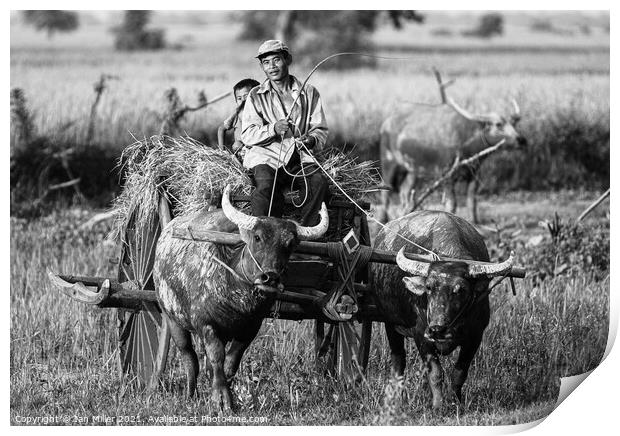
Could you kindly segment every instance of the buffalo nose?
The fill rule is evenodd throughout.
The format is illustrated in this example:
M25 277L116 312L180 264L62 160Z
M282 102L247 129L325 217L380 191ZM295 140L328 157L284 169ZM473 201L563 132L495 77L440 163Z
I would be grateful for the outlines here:
M269 271L271 272L266 272L262 273L259 277L259 281L263 284L267 284L274 283L278 280L279 276L280 275L275 272Z
M517 142L519 146L526 146L527 144L527 139L525 137L521 136L520 136L518 137L517 138Z
M446 326L438 325L432 325L434 326L429 326L428 330L431 337L441 337L445 333L447 329Z

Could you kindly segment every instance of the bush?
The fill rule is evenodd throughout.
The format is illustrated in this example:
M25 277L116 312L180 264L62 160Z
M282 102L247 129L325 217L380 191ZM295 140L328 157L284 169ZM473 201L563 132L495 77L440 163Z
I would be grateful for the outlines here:
M76 12L57 10L28 10L22 12L25 23L34 26L37 31L45 30L47 33L48 38L51 38L55 32L70 32L76 30L79 25L78 16Z
M142 31L138 33L134 32L121 32L117 33L115 41L115 49L123 51L152 50L158 50L166 47L164 30L157 29L153 30Z
M299 53L304 53L303 62L309 69L328 56L340 52L374 53L374 46L370 40L370 33L374 30L376 11L308 11L301 17L302 23L296 43ZM376 65L376 59L368 57L347 55L332 58L321 67L325 69L342 69L364 67L371 67Z
M273 38L278 15L280 11L266 10L268 11L245 11L240 13L239 18L242 24L242 30L238 37L239 39L243 40L258 41Z
M534 32L547 33L554 33L556 29L553 25L550 20L546 19L535 19L530 25L530 30Z
M451 37L453 36L453 32L451 29L443 27L439 27L432 30L431 31L431 35L438 37Z
M546 19L536 19L531 23L530 28L531 32L546 33L550 33L560 35L569 36L573 35L573 32L567 29L558 28L553 25L550 20Z
M112 30L116 33L115 44L115 49L123 51L152 50L162 49L166 47L165 37L165 33L163 29L147 29L145 28L150 18L150 11L140 10L134 10L132 11L126 11L123 24Z
M93 145L87 147L72 147L68 145L58 146L45 137L39 137L14 150L10 163L10 211L12 216L32 217L47 213L57 203L70 203L76 193L72 187L48 191L50 186L68 181L70 177L59 155L68 149L73 148L73 152L67 155L65 159L73 177L80 178L79 185L80 191L92 205L102 207L107 205L119 190L119 180L116 151L108 147L100 147Z
M503 16L498 13L489 13L481 16L479 22L478 26L476 28L462 33L465 36L471 36L483 38L489 38L496 35L503 35Z
M556 217L556 227L551 237L546 240L535 250L528 250L530 258L524 262L529 265L536 265L537 270L534 274L540 279L562 275L567 275L571 277L582 275L592 276L594 280L599 281L606 278L610 270L610 254L609 221L605 223L578 223L574 222L562 223Z

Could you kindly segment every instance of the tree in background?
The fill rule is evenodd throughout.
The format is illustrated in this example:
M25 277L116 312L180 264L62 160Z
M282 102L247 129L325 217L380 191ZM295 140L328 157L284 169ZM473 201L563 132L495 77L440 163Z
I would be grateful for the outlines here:
M415 11L378 11L374 10L360 11L302 11L294 10L292 11L246 11L242 15L243 28L239 38L247 40L281 39L294 46L295 54L302 54L302 63L313 65L325 57L338 52L358 52L371 53L375 50L369 37L375 29L379 20L386 15L395 28L400 29L403 21L423 22L424 17ZM375 60L369 57L337 57L325 64L325 68L347 68L374 65Z
M504 21L502 15L498 13L488 13L481 16L479 20L478 26L474 29L463 32L463 36L471 36L483 38L489 38L496 35L503 35L503 25Z
M115 49L123 51L150 50L156 50L166 48L165 33L163 29L146 29L150 19L151 11L145 10L130 10L125 12L123 23L119 26L115 27L112 31L116 34L115 41Z
M52 38L55 32L70 32L78 29L79 23L77 12L57 10L27 10L22 12L22 16L25 23L33 26L38 31L46 31L48 38Z

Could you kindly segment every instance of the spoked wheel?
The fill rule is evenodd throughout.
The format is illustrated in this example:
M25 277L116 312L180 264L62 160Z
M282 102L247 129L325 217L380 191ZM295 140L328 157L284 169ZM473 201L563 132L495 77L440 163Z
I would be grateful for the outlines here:
M342 322L330 324L317 320L315 324L315 334L316 354L318 359L324 359L328 371L349 381L356 381L365 373L368 363L372 326L372 321L364 320L360 323L355 321Z
M140 386L154 385L164 371L168 354L170 339L169 326L157 303L143 302L136 310L118 309L120 364L122 373L136 378ZM136 214L131 218L122 242L118 278L120 282L130 281L136 289L155 291L153 276L153 267L157 240L164 225L171 220L167 201L161 198L159 216L154 217L148 224L140 228L136 227Z

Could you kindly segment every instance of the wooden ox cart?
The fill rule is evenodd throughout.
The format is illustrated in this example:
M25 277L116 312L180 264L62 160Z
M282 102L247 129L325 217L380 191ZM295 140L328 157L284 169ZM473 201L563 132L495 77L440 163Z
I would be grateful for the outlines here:
M366 216L351 202L333 199L329 204L330 220L329 240L322 242L301 242L290 259L283 291L274 290L275 302L271 309L270 317L289 320L314 319L315 350L317 357L324 358L329 369L336 374L354 378L367 367L373 321L382 321L374 302L370 282L368 262L395 263L396 253L372 249ZM116 278L59 275L49 272L50 279L61 292L78 301L103 308L118 308L118 335L121 372L134 376L143 385L157 382L165 368L169 351L170 337L169 328L158 303L152 275L156 244L161 230L171 219L170 206L167 200L162 196L156 218L139 235L130 218L118 260L118 274ZM239 234L184 228L175 230L174 237L233 245L240 243ZM524 277L524 269L513 267L510 277ZM232 201L240 203L247 202L249 197L235 196ZM409 253L410 258L429 262L429 258ZM369 204L361 204L362 208L368 210Z

